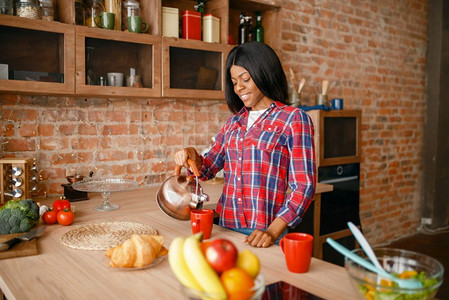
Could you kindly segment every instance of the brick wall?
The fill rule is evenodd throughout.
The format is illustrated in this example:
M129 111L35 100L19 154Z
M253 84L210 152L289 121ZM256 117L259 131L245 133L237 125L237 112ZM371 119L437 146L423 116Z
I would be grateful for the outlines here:
M349 1L301 0L281 1L271 1L280 7L281 26L279 46L286 72L290 67L298 79L304 77L307 81L302 93L303 104L313 104L316 88L313 82L321 82L324 78L336 83L329 93L329 98L343 97L345 108L362 110L361 210L362 226L370 242L376 244L412 233L416 228L420 215L419 205L421 188L423 129L426 104L425 91L426 37L428 1L353 0ZM169 99L107 99L2 95L0 99L2 106L2 135L8 143L2 144L2 154L37 158L41 176L40 192L51 195L62 194L61 184L66 182L65 176L75 172L87 175L90 171L103 176L121 176L139 181L143 184L158 184L174 167L171 155L175 150L192 145L204 150L229 115L225 103L220 101Z
M422 184L422 158L424 117L426 108L425 85L426 49L428 1L372 1L368 0L336 1L311 1L285 1L289 9L282 10L282 49L284 65L293 69L297 78L304 77L308 81L301 96L306 104L313 104L316 89L312 82L320 82L324 79L340 83L330 91L329 99L343 97L345 108L362 110L362 152L360 210L364 232L372 243L380 243L414 232L420 217L420 200Z

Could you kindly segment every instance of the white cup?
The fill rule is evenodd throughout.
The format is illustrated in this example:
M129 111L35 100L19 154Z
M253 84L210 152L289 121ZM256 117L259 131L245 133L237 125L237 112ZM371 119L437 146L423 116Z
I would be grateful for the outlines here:
M111 72L112 73L107 73L107 78L108 86L123 86L124 73L123 75L123 73Z

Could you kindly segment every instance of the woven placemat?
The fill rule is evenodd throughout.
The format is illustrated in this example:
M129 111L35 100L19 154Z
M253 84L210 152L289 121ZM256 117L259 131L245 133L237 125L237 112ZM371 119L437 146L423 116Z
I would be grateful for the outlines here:
M108 222L84 225L74 228L63 235L60 240L63 244L71 248L83 250L106 250L112 247L114 247L120 244L129 238L133 234L145 234L152 235L157 234L157 230L152 226L139 223L130 222L126 222Z

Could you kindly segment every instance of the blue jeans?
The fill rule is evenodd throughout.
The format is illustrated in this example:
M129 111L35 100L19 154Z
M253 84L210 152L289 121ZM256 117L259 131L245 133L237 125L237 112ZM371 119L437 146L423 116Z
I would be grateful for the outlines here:
M243 234L247 235L247 236L251 234L255 229L249 228L230 228L226 227L226 228ZM279 245L279 242L282 237L289 232L287 231L289 230L285 229L278 238L275 242L276 245Z

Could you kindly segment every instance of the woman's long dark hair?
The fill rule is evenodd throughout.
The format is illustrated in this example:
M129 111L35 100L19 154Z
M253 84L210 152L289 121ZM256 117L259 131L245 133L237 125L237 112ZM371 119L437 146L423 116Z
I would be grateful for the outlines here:
M238 113L244 105L242 101L234 91L234 86L231 79L230 68L235 65L245 68L249 73L259 90L267 97L273 100L287 103L288 97L288 91L287 80L282 66L278 57L272 48L262 42L248 42L233 48L228 55L226 63L225 84L225 94L228 107L234 114Z

